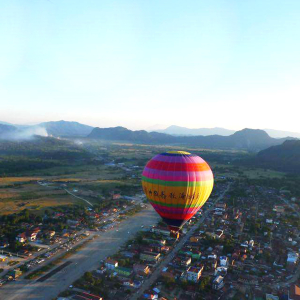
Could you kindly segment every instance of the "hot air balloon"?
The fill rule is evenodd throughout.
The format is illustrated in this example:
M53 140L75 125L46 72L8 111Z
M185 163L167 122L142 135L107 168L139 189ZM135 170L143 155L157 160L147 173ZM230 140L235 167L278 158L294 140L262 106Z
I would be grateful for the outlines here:
M157 155L150 160L145 167L142 174L142 182L143 190L147 198L158 214L160 215L171 231L178 232L183 225L196 214L198 210L202 207L209 197L212 191L214 181L212 172L209 166L201 157L182 151L171 151Z

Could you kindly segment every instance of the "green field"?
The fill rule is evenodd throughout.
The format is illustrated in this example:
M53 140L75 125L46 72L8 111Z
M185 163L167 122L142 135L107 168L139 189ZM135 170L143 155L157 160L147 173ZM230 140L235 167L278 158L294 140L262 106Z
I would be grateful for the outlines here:
M70 195L64 190L75 191L76 195L96 204L104 200L112 199L112 194L133 195L141 192L141 173L148 160L158 153L174 150L184 150L201 156L209 163L214 173L216 181L229 178L251 179L256 180L284 178L285 174L276 171L240 165L235 162L253 155L242 151L211 150L198 148L185 148L177 146L160 146L139 145L124 143L110 143L98 141L84 141L81 146L76 146L70 141L48 141L42 140L41 142L32 144L28 143L24 145L19 150L20 145L10 144L4 148L6 155L1 155L0 172L0 214L11 214L26 209L40 214L46 209L69 205L88 205L83 201ZM44 159L52 163L46 165ZM32 165L33 153L35 157ZM16 166L13 162L21 164ZM41 185L37 182L46 183Z

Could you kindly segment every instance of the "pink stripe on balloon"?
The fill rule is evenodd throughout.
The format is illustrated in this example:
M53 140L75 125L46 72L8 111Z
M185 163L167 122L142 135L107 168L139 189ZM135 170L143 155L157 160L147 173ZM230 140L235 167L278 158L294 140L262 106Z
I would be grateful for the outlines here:
M170 156L164 155L158 154L160 155L156 155L152 160L166 162L175 162L190 163L200 163L200 164L205 162L203 159L197 156Z
M179 171L161 171L153 169L145 168L142 174L144 176L151 179L156 179L166 181L185 181L189 182L196 181L208 181L213 179L213 176L212 171L191 172Z

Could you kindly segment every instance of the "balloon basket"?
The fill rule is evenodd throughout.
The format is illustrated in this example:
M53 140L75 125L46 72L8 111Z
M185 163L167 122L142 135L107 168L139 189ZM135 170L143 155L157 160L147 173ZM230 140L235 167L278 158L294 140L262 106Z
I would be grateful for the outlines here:
M175 226L171 226L169 225L168 227L170 231L170 237L172 237L178 239L180 236L180 228Z

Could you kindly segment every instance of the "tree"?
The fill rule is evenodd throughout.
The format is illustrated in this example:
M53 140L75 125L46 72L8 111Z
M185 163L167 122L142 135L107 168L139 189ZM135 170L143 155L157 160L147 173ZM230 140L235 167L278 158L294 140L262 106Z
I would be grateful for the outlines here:
M199 291L203 291L207 289L210 282L210 278L208 277L205 277L201 278L201 280L199 286Z
M85 272L84 277L85 280L89 282L92 282L93 278L92 273L90 272Z

